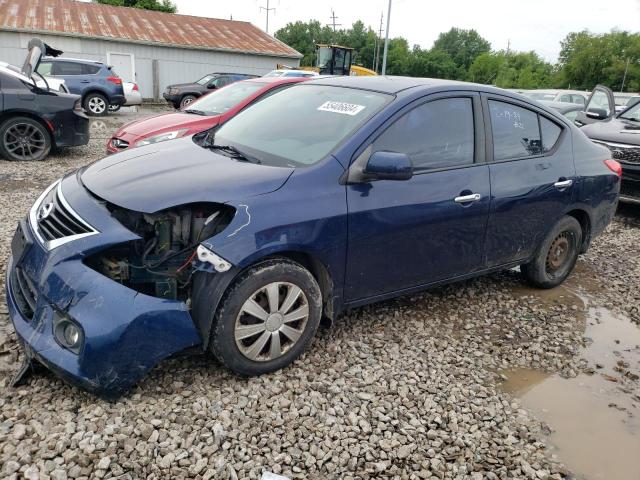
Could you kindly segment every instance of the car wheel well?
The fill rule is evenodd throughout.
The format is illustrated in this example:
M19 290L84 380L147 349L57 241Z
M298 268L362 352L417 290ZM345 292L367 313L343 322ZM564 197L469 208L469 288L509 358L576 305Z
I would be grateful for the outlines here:
M268 257L267 259L281 258L285 258L300 264L310 272L318 283L322 294L323 304L323 314L322 323L328 324L328 326L332 324L334 319L333 298L334 284L326 266L320 261L308 253L297 251L284 251Z
M582 230L583 236L582 244L580 249L580 253L585 253L587 250L590 243L591 237L591 221L588 213L583 210L576 209L571 211L567 212L567 216L571 216L578 221L580 225Z
M52 146L55 146L55 141L54 137L50 128L44 120L36 115L32 113L23 111L11 111L7 112L3 112L0 116L0 125L6 121L14 117L27 117L37 122L43 126L47 132L49 136Z
M87 96L88 96L92 94L99 94L103 96L108 100L108 94L102 90L94 88L93 89L85 91L82 95L82 100L83 104Z

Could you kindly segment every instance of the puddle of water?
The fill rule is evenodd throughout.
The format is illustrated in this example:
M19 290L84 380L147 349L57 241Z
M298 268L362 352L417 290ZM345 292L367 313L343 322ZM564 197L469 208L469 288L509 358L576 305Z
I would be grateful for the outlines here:
M637 380L626 380L623 388L623 375L640 375L640 329L626 318L613 315L609 310L602 308L591 308L586 311L586 336L593 340L581 354L595 370L594 375L582 374L571 380L529 369L514 369L500 372L508 378L501 386L503 390L521 398L522 404L552 428L550 439L560 460L572 471L583 478L591 480L640 480L640 400Z

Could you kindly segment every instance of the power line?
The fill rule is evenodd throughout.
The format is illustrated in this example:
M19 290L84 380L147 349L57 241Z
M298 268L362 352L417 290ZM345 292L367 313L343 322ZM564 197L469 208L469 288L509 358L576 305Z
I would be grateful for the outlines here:
M269 15L270 11L274 11L275 13L275 7L270 8L269 5L269 1L271 0L266 0L266 7L264 7L260 6L260 11L265 10L266 14L266 32L269 33Z

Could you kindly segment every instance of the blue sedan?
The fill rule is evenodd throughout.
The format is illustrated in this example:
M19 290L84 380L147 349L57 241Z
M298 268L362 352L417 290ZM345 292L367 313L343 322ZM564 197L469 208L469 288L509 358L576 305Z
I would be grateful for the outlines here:
M45 190L15 232L8 271L7 298L10 315L25 352L25 368L37 361L71 382L105 397L121 395L162 360L180 351L211 353L238 375L256 375L271 372L290 364L309 346L322 318L334 320L347 308L363 305L435 286L517 266L532 285L549 289L566 280L580 255L613 218L620 188L620 166L606 149L591 142L564 117L524 97L487 86L432 79L369 77L321 78L288 88L251 106L219 128L197 135L119 153L69 174Z

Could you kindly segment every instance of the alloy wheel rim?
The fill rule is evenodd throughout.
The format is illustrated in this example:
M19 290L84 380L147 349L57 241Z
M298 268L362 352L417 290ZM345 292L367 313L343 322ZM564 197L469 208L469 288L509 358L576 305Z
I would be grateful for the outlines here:
M192 98L184 98L182 102L182 107L184 107L192 103L195 100Z
M566 263L570 256L571 246L571 238L569 232L563 232L557 236L552 243L549 249L546 260L546 268L548 273L554 273L561 269Z
M94 113L99 114L104 112L107 107L106 103L102 98L98 97L91 97L93 98L89 99L88 105L90 110Z
M29 123L20 122L13 125L6 130L3 141L5 149L14 156L24 159L34 159L39 157L46 148L46 141L43 132L35 126Z
M234 332L236 345L242 354L249 360L263 362L274 360L282 356L298 342L305 330L309 316L309 305L306 295L298 286L288 282L272 282L255 291L243 304L236 318Z

